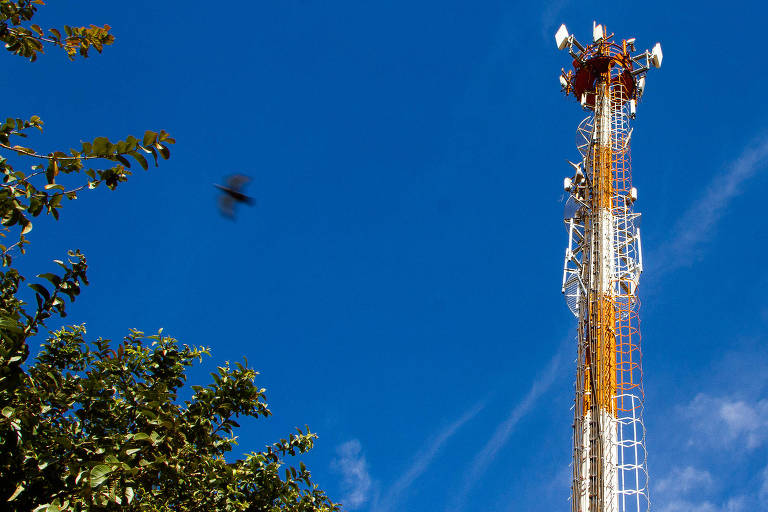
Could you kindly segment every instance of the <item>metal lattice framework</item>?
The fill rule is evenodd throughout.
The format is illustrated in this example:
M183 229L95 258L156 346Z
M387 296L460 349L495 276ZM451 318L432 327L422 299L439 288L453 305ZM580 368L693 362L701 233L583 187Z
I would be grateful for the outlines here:
M604 27L594 24L592 45L583 46L562 26L555 38L560 49L567 48L574 59L572 71L562 73L560 80L564 92L576 96L583 108L592 112L577 127L576 144L582 160L572 164L575 176L565 179L564 187L569 194L564 215L568 233L562 288L568 307L578 319L577 361L573 447L572 512L638 512L650 510L646 464L645 431L642 419L643 393L637 289L642 268L642 256L638 218L633 206L638 194L632 184L630 149L632 130L630 123L645 85L645 74L652 65L659 68L662 58L660 46L633 57L634 39L615 42L612 35L605 36Z

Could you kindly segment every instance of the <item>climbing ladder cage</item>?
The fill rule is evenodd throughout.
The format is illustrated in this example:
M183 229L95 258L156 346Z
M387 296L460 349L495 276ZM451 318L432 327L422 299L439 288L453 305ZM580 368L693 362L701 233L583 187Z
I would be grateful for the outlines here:
M642 418L644 395L642 384L642 374L637 289L642 268L642 252L638 222L640 214L633 211L634 196L631 173L630 140L632 132L630 125L630 106L623 82L619 80L612 80L610 91L611 95L611 138L613 193L611 206L614 223L614 273L612 281L612 290L614 295L616 348L616 409L618 465L618 503L620 512L644 512L650 510L645 442L645 429Z

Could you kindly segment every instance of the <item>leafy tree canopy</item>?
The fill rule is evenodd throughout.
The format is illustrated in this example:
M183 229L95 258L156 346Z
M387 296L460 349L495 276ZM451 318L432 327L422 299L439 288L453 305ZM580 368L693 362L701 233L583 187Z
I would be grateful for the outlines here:
M209 386L193 386L190 400L181 401L178 394L189 367L208 353L208 348L183 345L160 332L149 336L134 330L117 345L101 338L89 341L83 324L50 331L45 322L66 316L66 304L75 300L87 280L87 258L77 250L54 262L56 271L38 274L36 282L28 284L36 300L30 306L20 298L20 287L26 279L12 266L14 249L23 254L34 219L44 213L57 220L65 201L102 184L112 190L129 178L131 165L137 164L145 170L170 156L169 146L176 141L165 131L146 131L141 138L130 136L114 143L102 136L67 150L42 152L18 143L31 129L43 130L43 120L34 115L26 119L8 118L0 127L0 187L0 236L14 240L0 247L0 489L0 508L20 511L99 510L333 511L340 510L312 481L305 465L285 466L283 459L310 451L316 436L308 427L231 463L224 456L234 447L238 416L264 418L270 415L263 389L255 385L256 371L243 364L219 366ZM42 0L0 0L0 37L9 52L33 60L47 46L64 51L69 58L86 57L91 48L99 52L114 41L109 26L69 27L44 29L31 22ZM29 344L35 337L46 338L37 357L29 363ZM7 157L35 161L29 173L14 168ZM56 181L62 173L81 180L69 189Z

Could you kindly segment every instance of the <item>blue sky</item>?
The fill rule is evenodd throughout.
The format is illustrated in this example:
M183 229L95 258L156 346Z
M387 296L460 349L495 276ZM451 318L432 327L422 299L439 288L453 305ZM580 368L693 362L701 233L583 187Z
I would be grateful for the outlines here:
M563 21L583 41L589 37L593 19L646 49L661 41L665 57L662 69L651 73L632 136L633 175L639 194L646 271L641 284L648 459L654 511L768 511L768 352L764 333L768 319L764 200L768 179L768 140L763 61L765 6L758 2L706 3L504 2L393 2L287 0L222 4L206 2L53 2L41 10L40 24L110 24L118 41L103 54L75 64L53 51L34 64L5 57L6 117L42 116L47 131L29 144L46 151L104 135L113 139L163 128L178 139L169 162L136 176L115 194L100 189L67 206L59 223L36 222L29 253L18 262L29 272L46 272L67 248L79 247L89 256L91 285L71 310L70 322L87 322L90 335L120 339L131 327L153 332L161 327L184 343L211 346L213 357L190 380L201 384L215 363L245 358L260 371L274 417L244 425L239 436L243 452L254 450L307 423L321 438L306 460L319 484L354 511L488 511L567 510L575 323L559 291L565 243L561 183L576 152L573 133L585 112L560 94L557 76L570 59L554 47L553 33ZM259 203L231 223L217 214L213 184L234 171L253 176L249 189Z

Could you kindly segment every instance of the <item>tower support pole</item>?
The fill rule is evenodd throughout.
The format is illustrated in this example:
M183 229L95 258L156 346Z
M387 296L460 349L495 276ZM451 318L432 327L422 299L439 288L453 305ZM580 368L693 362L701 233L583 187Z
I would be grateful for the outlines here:
M574 164L575 176L565 179L564 186L569 194L565 218L569 231L569 241L564 268L563 289L569 307L578 319L577 360L573 447L572 512L639 512L649 510L644 428L642 422L643 399L637 288L642 267L640 236L633 205L638 196L631 180L629 143L632 131L628 125L645 86L645 74L652 65L661 66L661 49L658 43L653 51L633 56L634 39L615 42L602 26L594 24L592 45L582 45L562 26L555 37L560 50L567 48L573 59L573 70L561 73L560 82L565 93L574 95L590 116L580 123L577 138L581 161Z

